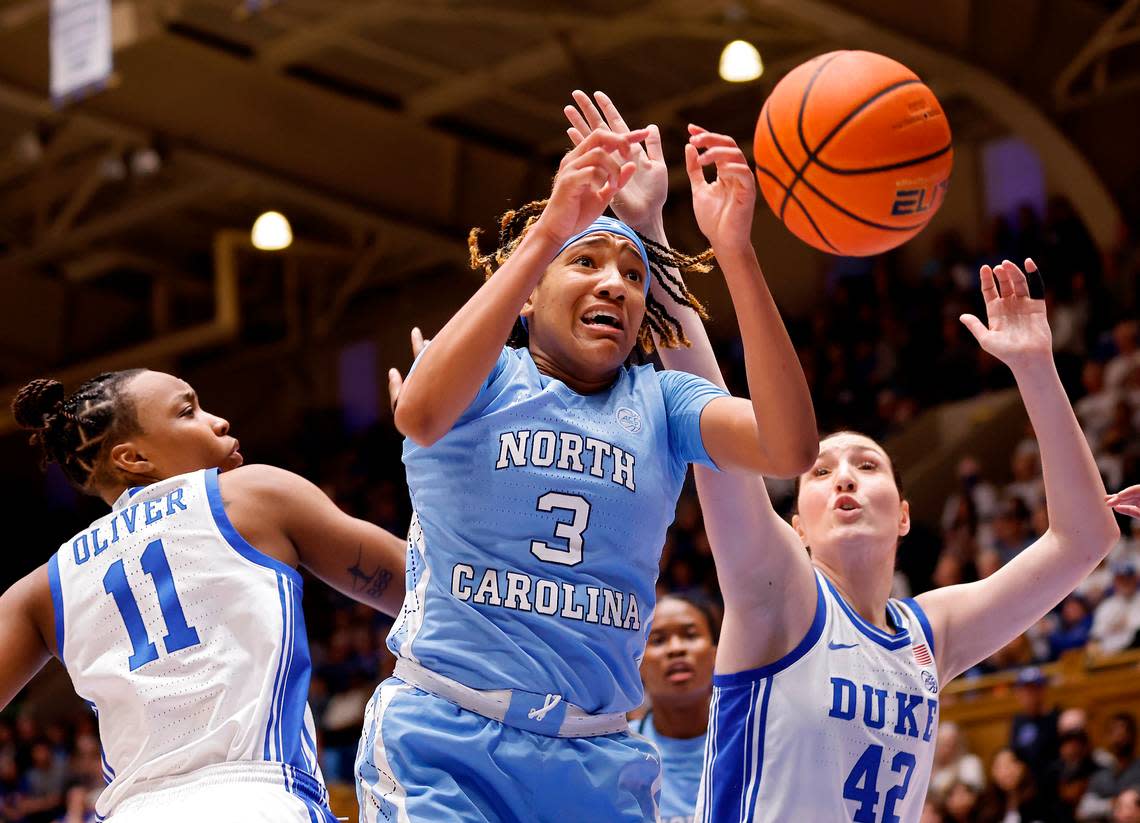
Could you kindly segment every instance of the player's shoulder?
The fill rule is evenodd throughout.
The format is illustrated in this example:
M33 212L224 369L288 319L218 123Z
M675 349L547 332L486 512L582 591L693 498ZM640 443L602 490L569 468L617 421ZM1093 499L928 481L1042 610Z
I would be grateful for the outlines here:
M218 474L218 486L227 502L240 498L249 498L271 502L283 502L298 494L302 494L315 489L310 482L294 472L278 467L266 464L249 464Z

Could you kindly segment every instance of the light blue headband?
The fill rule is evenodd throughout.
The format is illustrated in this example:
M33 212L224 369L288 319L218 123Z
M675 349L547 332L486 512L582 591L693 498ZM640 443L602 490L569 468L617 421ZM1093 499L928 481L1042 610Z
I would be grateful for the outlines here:
M602 232L609 233L623 237L633 242L638 251L645 269L644 290L648 294L650 283L651 270L646 248L642 240L634 230L622 221L606 216L600 216L584 230L568 239L561 247L558 252L559 255L570 246L588 235Z
M557 252L558 256L570 246L588 235L599 233L609 233L628 239L633 242L639 253L645 270L644 287L645 294L648 295L650 286L651 270L646 248L642 240L634 230L622 221L606 216L600 216L584 230L574 235L564 242ZM524 329L528 329L526 318L519 316Z

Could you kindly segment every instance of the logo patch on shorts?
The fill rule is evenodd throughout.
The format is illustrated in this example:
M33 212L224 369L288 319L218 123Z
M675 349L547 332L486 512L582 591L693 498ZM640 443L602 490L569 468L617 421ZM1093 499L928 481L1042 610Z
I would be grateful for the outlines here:
M627 407L622 407L617 410L616 415L617 422L626 430L632 434L636 434L642 430L642 419L639 413Z

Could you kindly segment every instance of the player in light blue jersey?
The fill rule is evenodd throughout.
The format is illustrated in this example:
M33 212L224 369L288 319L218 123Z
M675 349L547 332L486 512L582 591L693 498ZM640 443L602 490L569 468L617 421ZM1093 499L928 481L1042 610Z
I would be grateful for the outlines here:
M903 602L889 599L897 543L910 527L909 512L890 459L876 441L848 431L824 439L813 467L798 479L798 513L790 526L774 512L761 479L695 469L696 481L726 607L720 642L697 820L757 823L794 820L875 822L919 820L932 762L940 687L1026 630L1077 585L1111 549L1119 533L1106 505L1129 506L1128 494L1105 498L1099 474L1055 371L1043 301L1030 298L1025 274L1010 262L980 271L989 324L967 314L961 318L985 349L1012 369L1039 441L1051 520L1046 534L998 572L983 581L935 590ZM631 185L654 196L616 205L618 214L663 243L659 214L668 188L664 161L646 154ZM693 348L662 351L663 363L721 382L719 370L698 317L682 307L677 314ZM687 159L691 176L699 172L697 151L719 151L743 190L755 193L746 159L731 140L691 126ZM597 129L624 131L624 122L608 97L574 94L578 109L567 107L575 142ZM743 226L735 244L741 254L751 254Z
M710 601L687 593L669 593L658 599L641 668L642 677L651 708L646 715L633 723L633 728L657 747L662 761L662 778L660 807L661 823L692 823L696 807L708 721L714 663L719 633L719 617Z
M14 418L78 489L107 501L112 510L62 545L46 564L19 581L0 597L0 709L7 705L53 653L65 664L76 691L97 712L107 786L96 805L99 818L121 823L243 820L270 823L333 821L316 756L315 732L307 703L310 665L301 604L300 564L347 595L394 615L402 599L404 541L373 525L346 515L315 485L290 472L267 466L246 466L227 421L203 410L192 387L170 374L138 369L100 374L67 396L57 380L34 380L22 389L13 402Z
M395 677L380 685L368 708L357 765L361 820L563 820L654 821L660 771L656 750L629 732L625 714L643 699L638 664L643 654L661 547L689 463L795 475L813 458L817 442L807 389L787 391L787 383L805 383L780 318L752 270L739 270L733 257L720 262L740 309L753 398L783 397L779 426L759 428L752 405L692 375L627 364L637 342L651 344L655 331L667 345L682 342L664 301L647 296L651 279L674 301L688 301L661 263L687 260L661 246L647 245L627 225L600 215L633 172L638 140L660 152L660 135L652 128L620 136L600 131L565 155L548 202L525 207L504 218L498 251L484 257L473 242L473 261L494 274L421 353L400 391L394 417L406 439L404 456L414 511L405 609L388 640L398 659ZM705 196L697 203L702 221L728 220L733 206L728 196ZM521 315L526 325L523 346L505 346Z

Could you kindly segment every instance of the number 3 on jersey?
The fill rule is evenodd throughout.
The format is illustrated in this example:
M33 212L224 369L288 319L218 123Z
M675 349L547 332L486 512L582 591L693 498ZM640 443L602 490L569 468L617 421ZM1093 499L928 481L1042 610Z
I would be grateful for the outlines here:
M588 525L590 510L590 503L581 496L555 492L548 492L537 499L537 509L544 512L563 511L571 513L572 521L559 520L553 536L566 540L566 548L555 547L539 540L531 540L531 551L539 560L570 566L578 565L583 560L583 535Z
M142 571L152 578L158 598L160 611L167 629L163 642L167 655L200 643L196 629L187 625L186 618L175 587L170 566L161 540L153 540L146 548L140 558ZM149 638L135 595L130 587L123 562L121 558L109 567L103 578L104 590L112 596L123 620L133 649L128 661L131 672L159 658L156 646Z

